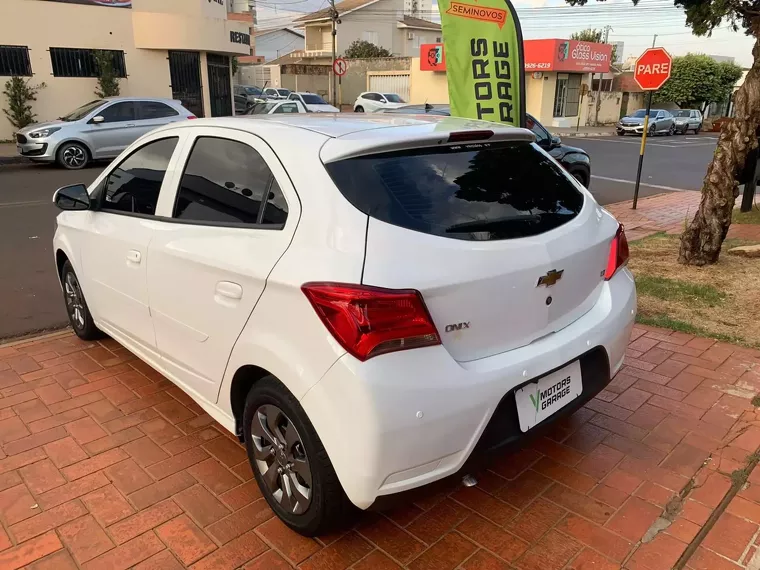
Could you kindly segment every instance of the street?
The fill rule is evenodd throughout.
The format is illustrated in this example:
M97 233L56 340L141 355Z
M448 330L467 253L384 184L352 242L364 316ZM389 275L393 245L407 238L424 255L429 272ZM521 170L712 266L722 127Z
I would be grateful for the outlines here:
M56 208L51 204L52 194L58 187L79 182L90 184L102 170L103 163L80 171L67 171L48 165L0 166L0 256L4 269L0 275L0 339L60 326L66 323L63 301L55 273L51 243L55 227ZM699 190L718 137L709 133L697 136L657 137L648 143L640 193L641 197L674 190ZM608 137L576 138L565 136L563 142L586 150L591 155L592 175L591 191L600 203L607 204L632 199L640 142L638 137Z

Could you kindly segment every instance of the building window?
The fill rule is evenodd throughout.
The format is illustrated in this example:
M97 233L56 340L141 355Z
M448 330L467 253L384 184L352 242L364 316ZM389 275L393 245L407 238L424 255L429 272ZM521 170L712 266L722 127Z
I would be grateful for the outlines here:
M28 47L24 46L18 46L0 45L0 76L31 76L32 72Z
M578 116L581 90L581 74L558 74L555 92L555 97L553 115L555 117L573 117Z
M373 44L379 47L379 33L374 31L364 31L363 34L363 40Z
M61 48L52 48L49 49L52 63L53 75L57 77L98 77L99 74L95 57L95 50L91 49ZM123 78L127 77L124 52L119 50L104 50L110 52L113 58L113 65L117 77Z

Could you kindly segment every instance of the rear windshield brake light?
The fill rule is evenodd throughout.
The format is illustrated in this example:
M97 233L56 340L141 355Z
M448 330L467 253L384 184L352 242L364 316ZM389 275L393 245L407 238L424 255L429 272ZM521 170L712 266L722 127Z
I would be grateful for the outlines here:
M492 130L478 130L474 131L462 131L450 133L448 141L449 143L464 142L487 140L491 138L494 134Z

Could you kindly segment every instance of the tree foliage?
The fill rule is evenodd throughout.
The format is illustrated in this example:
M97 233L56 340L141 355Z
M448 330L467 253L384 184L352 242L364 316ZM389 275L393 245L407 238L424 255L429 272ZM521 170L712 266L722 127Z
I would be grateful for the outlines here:
M660 90L655 93L655 102L674 102L682 108L703 108L711 102L722 102L729 97L736 82L741 76L742 68L736 64L725 62L718 63L709 56L697 54L689 54L685 56L673 58L671 77Z
M36 114L32 112L31 102L36 101L36 95L39 90L45 87L45 82L35 86L29 86L29 81L17 76L14 76L5 82L3 93L7 99L7 107L2 108L9 122L17 129L23 128L34 122Z
M570 39L580 41L596 43L604 43L604 32L602 29L588 28L578 32L571 33ZM611 56L611 62L616 62L616 54L617 46L613 46L613 50Z
M386 49L364 40L354 40L345 51L344 57L349 58L380 58L391 57L392 53Z
M112 52L105 50L96 50L94 54L98 73L98 87L94 94L100 98L120 96L120 92L119 79L114 64L114 56Z

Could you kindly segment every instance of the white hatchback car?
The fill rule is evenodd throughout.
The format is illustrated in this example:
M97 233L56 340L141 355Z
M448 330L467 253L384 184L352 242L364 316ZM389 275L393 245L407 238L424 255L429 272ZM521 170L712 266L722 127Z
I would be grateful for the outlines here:
M343 523L352 506L367 508L381 497L423 485L460 471L470 457L511 444L577 409L604 388L622 364L637 305L633 278L625 266L629 249L621 226L535 142L531 131L454 118L296 114L198 120L160 128L136 141L87 188L82 185L60 188L53 199L61 209L53 248L71 324L80 338L93 339L103 330L182 388L219 423L244 440L258 486L277 515L296 531L311 536Z
M358 96L354 104L354 111L359 113L364 112L370 113L382 110L395 109L408 105L399 95L393 93L365 92Z

